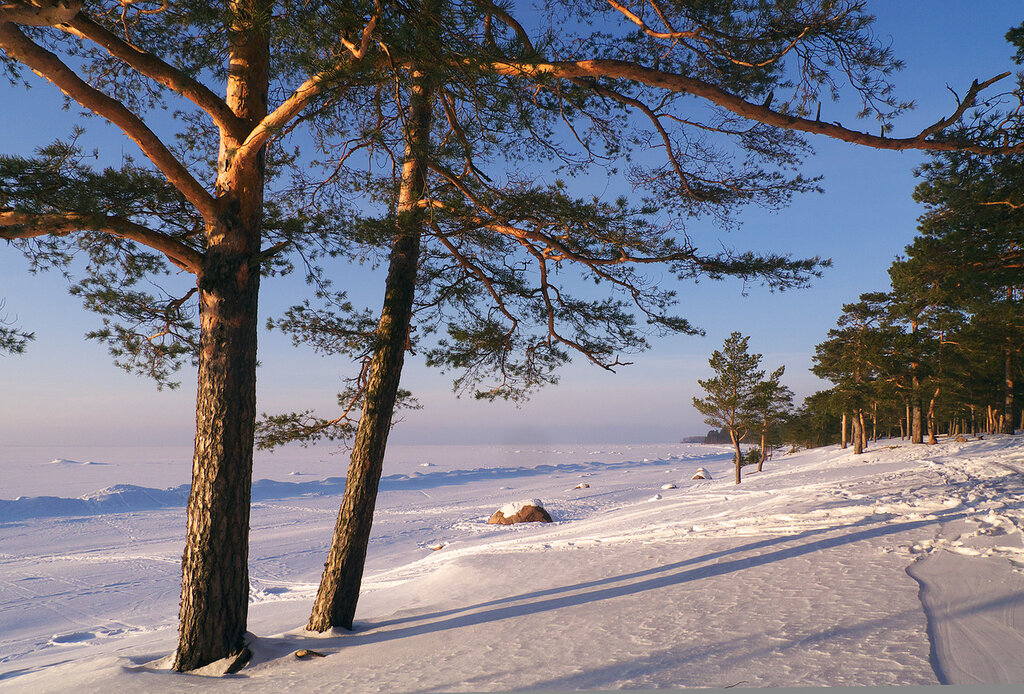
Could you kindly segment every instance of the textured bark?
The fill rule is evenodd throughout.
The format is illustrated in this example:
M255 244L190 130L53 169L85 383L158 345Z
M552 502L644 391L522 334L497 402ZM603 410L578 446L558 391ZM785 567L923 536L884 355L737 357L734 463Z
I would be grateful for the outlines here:
M310 630L323 631L336 626L351 629L359 592L385 450L404 359L413 296L420 239L416 233L397 237L391 254L385 303L378 329L378 343L370 365L362 412L352 453L343 497L328 558L308 625Z
M377 342L368 373L363 407L357 431L343 497L328 558L308 625L310 630L323 631L336 626L351 630L359 593L383 461L409 335L423 220L422 208L417 204L425 194L432 92L428 80L420 76L412 90L402 184L398 208L398 228L391 250L384 302L376 337Z
M249 652L245 642L249 585L247 565L256 400L257 314L265 173L262 149L244 167L232 158L245 135L244 131L222 134L216 189L216 215L206 226L207 250L199 277L201 329L197 402L197 425L192 486L187 513L187 533L182 565L182 587L178 644L173 668L188 671L226 657L235 657L234 670L246 663ZM265 7L258 3L232 3L237 22L231 33L230 64L226 102L236 117L252 129L266 116L269 79L269 46L266 36L245 18L260 17Z
M847 447L847 413L844 411L842 415L841 422L841 448L844 449Z
M852 440L855 455L862 454L864 449L863 424L860 410L854 410L852 417Z
M186 545L182 561L182 582L179 641L173 668L186 671L243 652L249 586L247 568L255 393L258 269L250 267L250 254L220 253L211 248L200 283L202 327L197 402L197 422L192 487L188 505Z

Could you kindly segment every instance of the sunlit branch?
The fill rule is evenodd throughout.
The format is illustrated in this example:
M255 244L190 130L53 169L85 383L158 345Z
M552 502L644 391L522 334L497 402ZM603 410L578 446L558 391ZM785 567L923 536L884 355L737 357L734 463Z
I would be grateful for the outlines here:
M143 152L166 177L205 218L212 219L215 215L214 197L201 185L140 118L127 109L124 105L88 84L63 63L58 57L27 38L17 27L9 23L0 23L0 45L10 57L26 65L38 74L51 82L70 98L119 127Z
M830 123L776 111L765 104L752 103L715 85L683 75L646 67L629 61L610 59L544 63L512 62L493 63L491 67L498 73L538 78L572 79L581 77L631 80L652 87L701 97L742 117L780 128L829 136L836 139L879 149L898 150L918 149L936 151L965 151L985 155L1014 153L1024 151L1024 143L1004 146L990 146L960 142L929 139L935 134L954 124L974 105L980 92L1010 74L1006 72L981 83L974 81L954 112L911 137L897 138L875 135L847 128L837 123Z
M62 23L66 23L79 13L83 4L82 0L51 0L47 2L43 0L37 0L33 2L11 2L0 4L0 24L8 22L29 26L55 26Z
M365 57L369 48L381 11L380 2L374 1L376 13L371 17L362 31L360 43L358 47L354 44L343 37L338 40L349 50L355 60L360 60Z
M245 123L235 115L225 101L200 82L148 52L140 50L105 29L83 13L79 13L62 27L81 37L92 41L105 49L113 56L123 61L137 71L191 101L209 115L220 129L237 137L242 135Z
M86 215L74 213L34 214L15 211L0 211L0 239L11 240L33 238L48 235L62 236L81 231L92 231L108 234L137 242L162 253L175 265L194 274L199 273L203 257L201 253L164 234L121 218Z

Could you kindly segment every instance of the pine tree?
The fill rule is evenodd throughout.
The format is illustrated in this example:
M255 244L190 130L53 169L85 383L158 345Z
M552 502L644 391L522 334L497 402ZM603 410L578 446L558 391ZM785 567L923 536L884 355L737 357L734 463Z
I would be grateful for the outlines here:
M1024 157L1017 155L985 158L963 153L949 153L934 157L918 172L925 180L915 189L915 199L927 206L919 225L919 234L908 248L903 275L905 285L930 293L934 305L949 313L961 313L983 328L990 341L989 346L1002 360L1002 405L1004 433L1013 433L1015 425L1015 379L1022 369L1021 355L1024 350L1024 286L1021 269L1024 265L1024 201L1021 195L1021 185L1024 180ZM1003 135L994 123L988 123L993 140Z
M873 392L872 385L881 375L886 360L887 332L889 327L887 313L889 296L879 293L862 294L859 301L844 305L836 328L829 331L828 340L817 345L812 372L835 383L835 393L843 402L843 413L850 412L853 434L854 454L862 454L866 446L867 435L864 423L864 413ZM843 434L845 447L845 428Z
M716 375L709 379L697 381L707 394L705 398L693 397L692 404L705 418L706 423L728 430L734 447L735 483L741 483L741 468L743 461L740 444L750 427L752 421L757 421L758 412L754 409L758 386L764 376L764 371L759 369L761 354L750 354L747 350L749 338L738 332L733 332L724 342L722 350L715 350L709 360L709 364Z
M456 388L480 398L523 398L537 386L557 381L556 369L576 354L610 371L624 364L623 355L646 348L648 335L700 330L669 311L677 298L642 270L659 264L681 279L739 277L782 289L803 285L824 263L743 252L704 254L692 243L683 221L707 216L728 224L743 203L775 207L817 184L796 171L807 145L799 132L816 133L872 147L994 150L932 137L977 103L977 94L997 80L972 84L951 116L909 138L887 138L888 122L906 106L892 97L886 78L900 63L870 36L870 20L856 3L653 3L660 27L646 24L646 9L555 1L546 23L485 0L389 6L374 29L370 51L380 49L393 75L366 103L369 117L332 156L337 176L379 201L389 214L363 222L368 232L408 245L418 233L419 268L412 274L404 254L393 255L380 322L368 346L351 340L357 319L305 304L279 325L299 339L324 344L322 327L339 336L336 352L354 355L362 364L339 417L318 418L307 412L268 417L267 442L355 431L374 445L357 445L321 592L310 628L351 627L392 409L375 404L398 401L400 360L386 334L417 347L437 332L443 336L424 349L428 363L456 373ZM809 115L822 90L837 95L828 67L839 65L862 98L863 111L882 120L880 135L869 135ZM572 198L557 177L584 174L601 165L626 167L640 204ZM407 189L401 172L427 147L427 182L416 206L429 211L416 222L397 224ZM386 152L381 164L393 174L377 179L346 171L359 151ZM574 297L573 273L611 290L612 298ZM429 116L434 128L413 143L406 136L415 111ZM417 84L430 84L433 98L414 106ZM537 162L553 164L549 185L536 173ZM645 166L646 155L654 147L661 160ZM402 330L391 317L411 316ZM369 394L375 381L388 386ZM789 82L787 69L801 76ZM363 408L357 422L348 415Z
M263 0L232 0L226 3L145 3L38 0L0 5L0 67L16 83L29 69L62 91L68 103L115 126L142 151L141 162L125 155L119 167L98 168L79 144L81 129L51 144L41 144L35 157L0 157L0 238L10 240L39 269L54 269L79 276L71 290L105 321L89 336L107 344L117 364L173 387L172 374L185 363L198 365L195 450L183 561L179 638L173 668L186 671L231 655L239 668L249 655L245 639L249 587L247 565L255 400L257 305L261 276L287 271L293 264L281 253L294 250L309 267L319 252L341 252L345 241L335 237L339 216L335 209L311 216L302 202L267 184L293 157L276 145L306 111L326 112L343 107L343 89L361 69L365 13L352 2L342 8ZM161 111L170 104L175 110L174 145L157 135L169 128ZM84 256L84 269L71 261Z
M761 472L774 438L777 443L780 439L774 437L773 432L781 429L782 422L793 410L793 392L780 382L785 370L785 366L780 366L765 379L756 384L750 409L756 417L754 424L760 435L760 457L757 464L757 472Z

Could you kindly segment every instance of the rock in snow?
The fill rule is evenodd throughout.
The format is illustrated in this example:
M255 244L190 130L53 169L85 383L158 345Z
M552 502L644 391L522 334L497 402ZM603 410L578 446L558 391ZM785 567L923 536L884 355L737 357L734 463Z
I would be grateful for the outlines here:
M692 478L695 480L700 479L704 479L708 480L712 479L710 473L706 471L703 467L699 467Z
M488 524L509 524L525 522L552 522L552 518L544 508L541 499L531 499L507 504L495 512L488 520Z

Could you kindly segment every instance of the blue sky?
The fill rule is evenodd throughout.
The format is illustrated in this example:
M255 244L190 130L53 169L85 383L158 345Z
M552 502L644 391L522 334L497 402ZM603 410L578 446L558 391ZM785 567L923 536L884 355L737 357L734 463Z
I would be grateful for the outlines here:
M833 325L842 305L866 291L887 289L887 266L913 237L919 209L911 199L914 167L925 159L921 153L882 152L814 137L815 156L806 161L806 173L824 175L824 194L801 196L782 212L744 211L740 228L725 232L708 222L698 226L700 238L741 249L785 251L796 256L831 256L835 265L811 288L777 294L727 281L680 287L680 313L707 331L707 336L658 339L651 351L635 356L633 364L611 375L580 360L563 371L560 384L541 391L522 407L455 398L448 378L423 366L421 358L408 358L402 384L416 394L424 409L406 414L391 436L399 443L662 442L708 430L689 402L700 391L695 381L710 374L706 359L734 329L750 336L750 350L763 354L766 369L786 364L786 382L800 398L826 385L809 373L814 346ZM189 444L194 426L194 372L182 372L180 390L158 392L151 383L115 368L102 345L82 339L99 321L66 292L66 282L56 274L29 276L25 260L13 249L0 247L0 297L6 297L5 313L38 336L26 355L0 357L0 445L84 445ZM1015 69L1004 33L1024 20L1019 1L887 0L867 3L878 19L876 31L908 65L894 78L899 98L916 100L918 108L897 121L894 135L910 135L956 107L947 85L962 94L972 81ZM291 345L280 333L260 334L259 410L274 412L315 407L327 415L349 365ZM42 82L29 91L0 84L0 152L27 154L37 145L68 134L76 114L62 111L53 87ZM364 268L339 268L346 278L337 282L370 307L379 307L381 280ZM301 297L301 282L267 281L261 297L261 313L274 316ZM94 118L85 124L107 158L136 153L132 144ZM824 104L822 117L854 124L847 106Z

